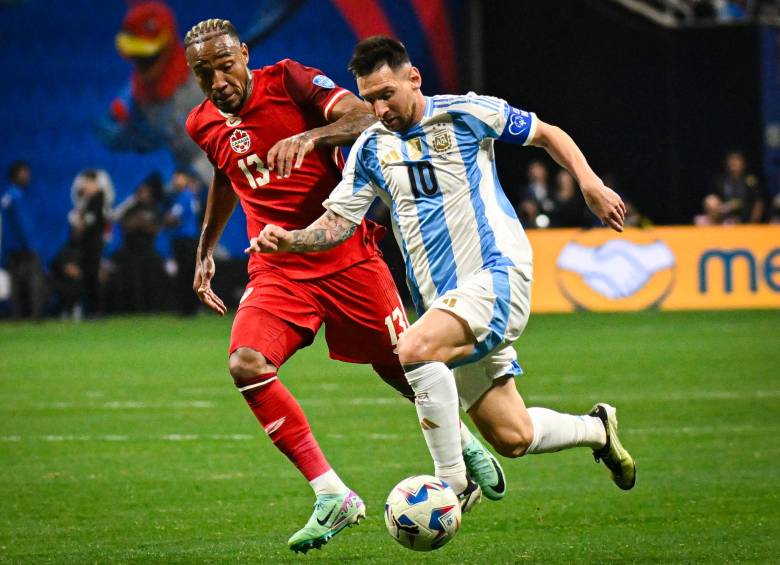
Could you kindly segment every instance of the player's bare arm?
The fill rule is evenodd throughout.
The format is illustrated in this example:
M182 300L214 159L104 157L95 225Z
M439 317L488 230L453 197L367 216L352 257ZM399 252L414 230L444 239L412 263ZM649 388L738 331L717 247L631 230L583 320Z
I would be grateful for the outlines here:
M215 263L213 257L213 251L220 237L229 218L235 209L238 199L233 190L229 180L223 172L215 168L214 176L209 189L206 209L196 257L196 270L193 285L193 289L203 304L220 315L225 315L226 307L222 301L211 288L211 280L215 273Z
M559 127L545 123L540 120L530 144L545 149L557 163L568 170L577 180L587 205L596 216L606 225L618 232L622 232L625 215L625 205L619 195L605 185L588 164L584 155L571 137Z
M321 147L330 147L352 143L364 130L375 122L376 118L367 105L351 93L347 93L335 104L330 113L331 123L323 127L315 128L281 140L274 145L268 152L268 166L271 171L275 169L280 177L289 177L293 168L299 168L303 162L304 157L316 148Z
M250 246L244 251L250 253L254 252L269 253L293 252L299 253L325 251L338 245L353 235L359 225L355 223L329 210L317 220L305 229L290 231L272 224L266 225L262 232L257 237L250 239Z

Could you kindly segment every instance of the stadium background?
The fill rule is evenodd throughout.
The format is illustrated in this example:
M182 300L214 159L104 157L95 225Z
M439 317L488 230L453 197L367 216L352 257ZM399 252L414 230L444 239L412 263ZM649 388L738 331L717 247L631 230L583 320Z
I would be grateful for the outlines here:
M521 384L527 398L576 413L605 398L618 403L627 440L640 461L639 489L627 497L606 490L606 479L579 454L506 463L512 492L504 505L484 506L449 548L431 562L596 562L771 562L780 539L777 473L780 347L778 227L758 226L733 229L678 227L637 230L624 239L641 244L662 240L676 253L695 240L698 254L669 275L676 285L685 279L694 298L681 309L762 307L763 311L657 313L659 295L621 303L561 298L561 273L553 260L535 290L553 311L651 309L640 314L537 315L518 346L528 376ZM230 321L160 315L37 325L0 322L0 495L0 562L132 561L191 562L286 559L285 539L305 515L310 501L302 481L271 448L230 386L223 357ZM780 144L773 135L780 123L779 32L773 22L698 23L668 28L629 10L623 0L502 1L324 0L292 1L170 0L181 34L207 16L230 18L244 35L290 9L251 54L255 67L289 57L320 68L342 86L355 90L344 65L358 36L390 30L406 43L425 80L425 93L472 89L502 97L564 127L579 142L596 170L617 178L618 190L657 226L690 224L727 150L741 148L771 198L780 190ZM154 170L167 179L175 168L167 150L138 154L108 150L95 133L115 97L125 89L132 68L115 52L114 39L128 6L123 2L0 0L1 62L10 82L1 90L2 169L18 158L30 161L34 178L29 193L42 261L47 265L68 239L72 179L85 168L99 167L110 172L119 202ZM406 474L418 473L427 456L407 405L391 396L364 368L325 362L324 344L319 340L290 364L287 383L302 403L335 466L360 485L375 519L327 548L320 558L393 563L411 559L386 538L377 512L390 485ZM222 242L233 259L221 265L223 281L233 271L228 297L240 296L245 228L238 210ZM527 165L542 153L498 147L500 176L507 191L524 185ZM534 231L534 246L556 254L568 242L605 243L599 232ZM703 257L715 251L710 281L718 296L701 293ZM114 225L106 255L121 246L121 232ZM160 254L171 253L165 234L156 241Z

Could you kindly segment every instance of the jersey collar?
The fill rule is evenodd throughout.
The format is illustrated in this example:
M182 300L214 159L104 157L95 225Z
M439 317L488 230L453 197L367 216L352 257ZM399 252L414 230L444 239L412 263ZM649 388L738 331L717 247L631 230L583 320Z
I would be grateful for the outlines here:
M406 140L416 137L424 133L422 126L423 122L433 114L433 101L431 97L425 96L425 105L422 120L403 133L393 132L393 134L401 139Z

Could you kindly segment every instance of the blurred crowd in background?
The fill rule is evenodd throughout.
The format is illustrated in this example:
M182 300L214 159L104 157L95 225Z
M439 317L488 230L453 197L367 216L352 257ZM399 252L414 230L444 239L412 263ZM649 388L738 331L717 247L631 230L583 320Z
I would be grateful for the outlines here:
M39 251L47 242L38 241L25 194L34 173L26 161L16 161L8 169L6 186L0 194L2 229L0 245L6 258L10 289L10 314L15 318L39 319L50 313L77 320L106 314L175 311L184 317L197 314L199 302L192 288L196 251L207 191L195 173L184 169L177 169L169 180L156 173L149 174L124 201L115 204L115 192L109 171L97 168L84 170L76 176L70 189L73 207L68 216L70 234L67 243L47 266L40 258ZM566 170L551 167L543 161L532 161L527 170L527 185L504 188L525 229L574 228L596 227L600 224L585 205L575 180ZM691 222L699 226L728 225L750 223L780 223L780 194L769 200L756 175L749 170L744 155L735 149L725 156L723 168L708 181L709 192L704 198L701 212ZM643 228L654 224L627 200L626 226ZM607 173L603 178L608 185L620 191L619 181Z
M19 145L49 147L46 162L31 149L17 156L6 150L6 159L19 158L8 167L6 181L0 187L0 316L40 319L50 314L77 320L115 313L175 311L186 317L196 314L200 305L192 289L196 251L211 166L182 128L187 112L203 98L188 70L174 9L163 1L131 1L114 36L114 48L74 53L43 46L40 54L62 66L71 61L102 57L88 76L62 71L64 77L74 76L72 91L78 93L79 104L57 104L49 84L30 94L37 111L54 113L40 119L40 130L30 129L23 113L5 115L9 148ZM772 174L761 175L761 163L748 163L745 151L735 149L724 156L722 169L711 171L685 190L704 195L699 215L685 219L695 225L708 226L747 223L780 223L780 197L766 188ZM514 181L502 185L525 229L586 228L599 225L584 203L574 178L548 160L515 163L504 159L499 169ZM780 0L630 0L668 13L685 22L725 22L780 16ZM304 26L324 10L353 10L331 15L330 22L356 22L359 3L280 2L269 4L286 8L258 18L262 32L252 31L258 38L296 12ZM631 179L623 187L618 176L599 170L606 184L625 197L627 208L626 226L647 227L656 222L651 214L645 214L629 199ZM153 164L138 170L113 158L113 154L155 155L165 153L175 172L157 173ZM98 94L115 87L100 74L116 70L119 55L130 66L128 85L106 105ZM41 34L52 37L36 10L63 9L33 0L0 0L0 6L29 9L26 16L41 22ZM84 165L69 187L54 182L53 155L68 163L77 162L65 178ZM219 280L224 280L228 261L242 277L244 259L233 247L233 253L223 250L216 255L222 262ZM176 4L191 19L214 10L210 3L203 1ZM442 53L434 68L453 70L440 76L454 81L455 53ZM69 190L72 206L67 215L67 238L52 239L60 230L66 204L60 196ZM458 89L431 71L430 93ZM84 46L106 40L87 36L97 29L86 25L77 32ZM404 39L417 54L429 52L428 43L413 44L419 34L406 33ZM359 29L331 37L331 48L337 39L349 50ZM44 196L33 199L29 188L37 175L44 178ZM280 39L280 54L292 56L287 39L298 36L291 27L286 39ZM263 60L274 60L273 41L263 43ZM221 11L249 13L240 2L221 7ZM393 243L385 243L386 254L393 269ZM59 124L66 135L42 128ZM81 2L82 11L96 9L90 2ZM388 12L400 6L393 2L382 4ZM15 70L26 73L33 65L21 65ZM436 28L433 39L440 40L444 31ZM8 54L9 63L24 57ZM92 91L81 86L91 79ZM9 35L23 25L5 29ZM409 23L408 16L394 21ZM237 233L240 244L246 235Z
M185 316L195 315L199 302L192 289L196 253L205 195L201 181L190 171L179 169L166 181L157 173L152 173L139 184L130 196L118 204L114 202L114 187L109 172L102 169L87 169L78 174L70 188L73 206L67 217L70 231L66 245L57 252L50 264L44 264L39 253L48 242L39 241L25 193L34 173L26 161L17 161L10 166L6 185L0 194L1 246L7 265L11 317L39 319L51 312L76 320L117 312L144 312L174 310Z

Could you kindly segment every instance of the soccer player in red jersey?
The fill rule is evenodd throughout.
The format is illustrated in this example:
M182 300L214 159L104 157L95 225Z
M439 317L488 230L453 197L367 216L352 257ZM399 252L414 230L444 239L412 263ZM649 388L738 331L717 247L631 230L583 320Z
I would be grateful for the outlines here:
M194 288L203 303L222 316L227 308L210 286L216 267L211 253L238 201L246 213L249 236L257 236L268 222L290 229L304 228L322 215L322 203L341 178L341 158L337 145L350 143L375 120L369 107L319 71L288 59L258 70L248 69L248 51L229 21L212 19L196 24L185 36L186 59L207 99L191 111L186 124L190 136L202 148L214 167L198 252ZM370 363L379 375L408 398L413 397L394 349L399 334L408 326L404 310L390 274L377 249L378 225L363 221L343 245L322 253L275 255L252 254L248 267L250 280L236 314L231 335L229 367L236 385L269 437L309 481L318 499L307 525L292 536L287 544L297 552L320 547L338 532L366 516L363 501L345 485L326 460L298 403L277 377L277 371L294 352L310 343L323 322L331 357L345 362ZM481 478L489 498L502 498L505 487L502 471L494 457L462 426L464 456L476 481Z

